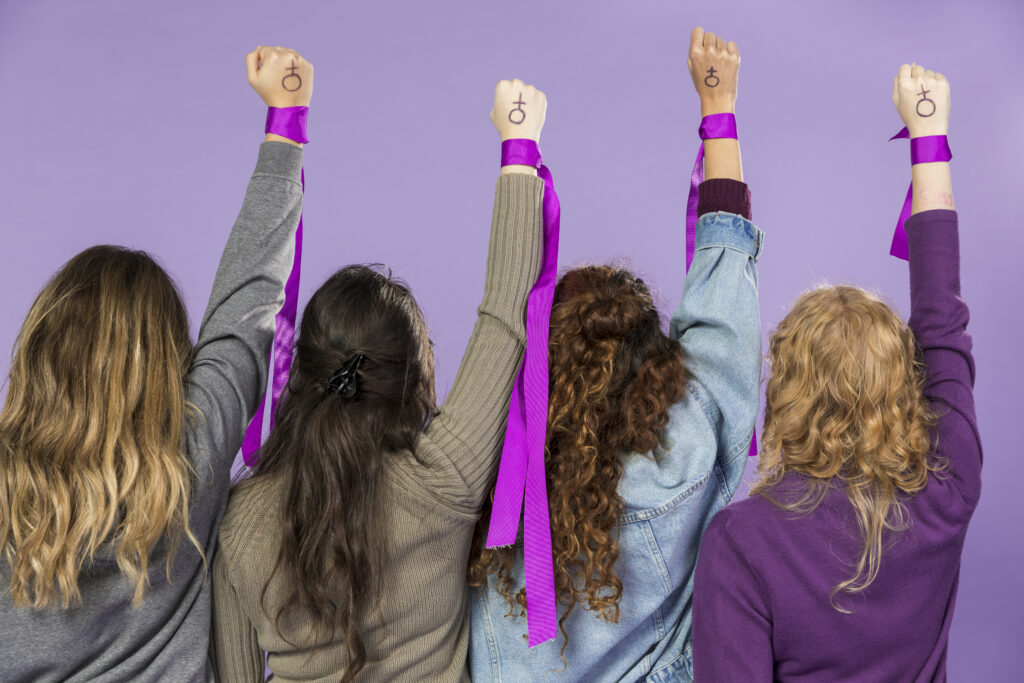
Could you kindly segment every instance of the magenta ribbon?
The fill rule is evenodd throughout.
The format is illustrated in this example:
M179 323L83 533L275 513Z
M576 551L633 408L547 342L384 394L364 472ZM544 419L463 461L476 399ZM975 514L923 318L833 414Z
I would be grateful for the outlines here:
M952 159L952 153L948 144L948 138L944 135L935 135L911 138L911 155L912 165L934 162L945 162ZM912 202L913 186L911 182L895 230L890 251L891 256L904 260L908 260L908 251L907 238L904 225L912 210ZM909 130L905 127L889 140L910 138Z
M735 115L731 113L719 113L703 117L698 132L701 142L691 176L691 183L687 202L686 221L686 237L685 241L686 251L686 271L690 268L695 250L697 214L699 195L699 186L704 180L703 160L704 156L704 140L711 139L738 139ZM757 456L756 429L749 446L748 455L752 457Z
M522 364L512 390L505 438L494 495L486 547L512 546L516 541L522 510L528 633L528 646L533 647L556 637L557 619L551 535L544 460L549 395L548 352L550 317L557 272L560 207L550 171L543 163L537 142L525 139L512 139L502 142L502 165L525 165L537 167L540 178L544 181L543 210L543 247L540 273L528 297L526 316L526 342Z
M284 288L285 300L275 319L275 332L272 350L273 362L273 373L270 429L273 429L279 398L287 382L292 361L301 264L303 223L301 211L295 237L295 247L293 264ZM269 107L266 120L265 131L301 143L309 142L306 132L308 106L298 106L281 108ZM247 428L242 446L243 459L246 465L252 467L257 464L256 453L261 446L266 398L265 393L253 418ZM304 193L304 169L301 175L302 188Z

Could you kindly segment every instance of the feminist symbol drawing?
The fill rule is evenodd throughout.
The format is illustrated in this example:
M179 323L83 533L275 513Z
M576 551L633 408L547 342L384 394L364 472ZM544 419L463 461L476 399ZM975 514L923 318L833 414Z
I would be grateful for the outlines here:
M283 77L281 84L286 91L293 92L299 90L302 86L302 80L300 76L294 72L297 70L293 58L291 67L286 70L291 72ZM293 87L289 87L288 80L295 77L296 81Z
M521 107L526 103L522 100L522 96L520 92L518 101L514 101L513 104L517 105L516 108L510 111L508 117L510 122L516 125L523 123L526 117L525 110ZM518 112L518 121L514 117Z
M712 88L717 87L720 83L719 77L715 75L716 71L714 67L710 67L707 72L708 76L705 77L704 82L706 86Z
M921 98L917 103L916 108L916 112L918 116L925 118L932 116L936 112L937 106L933 99L927 98L927 95L930 91L924 89L923 85L920 94ZM931 110L926 113L922 113L922 104L926 104L926 109L929 105Z

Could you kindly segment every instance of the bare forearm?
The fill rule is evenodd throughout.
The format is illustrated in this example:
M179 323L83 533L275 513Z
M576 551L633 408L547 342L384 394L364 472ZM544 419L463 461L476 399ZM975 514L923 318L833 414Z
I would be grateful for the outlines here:
M912 139L948 135L950 100L949 83L943 75L916 64L903 64L893 82L893 102ZM950 170L948 161L912 164L912 215L935 209L954 209Z
M302 148L303 144L282 136L274 134L268 133L265 137L266 142L274 141L287 143L297 147Z
M688 67L701 103L701 118L716 114L734 114L737 95L737 84L740 55L735 43L697 27L691 34ZM736 139L718 138L704 141L704 179L729 179L743 182L739 143Z
M739 142L735 139L726 139L710 139L705 141L705 153L704 164L706 180L715 179L731 179L743 182L743 178Z
M913 195L912 200L912 215L935 209L955 209L952 191L951 175L949 162L916 163L912 168Z

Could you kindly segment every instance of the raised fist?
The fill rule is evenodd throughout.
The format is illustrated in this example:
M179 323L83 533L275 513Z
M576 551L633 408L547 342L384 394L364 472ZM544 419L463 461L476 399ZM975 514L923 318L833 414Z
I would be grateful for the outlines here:
M521 80L500 80L495 89L494 105L489 117L497 129L502 141L509 139L530 139L538 143L546 114L546 95L531 85L526 85Z
M702 115L734 111L737 96L738 74L740 55L736 43L710 33L705 33L700 26L692 31L687 63L694 85L701 100Z
M269 107L309 106L313 89L313 66L293 50L280 47L268 47L260 46L246 56L246 65L248 81L250 85Z
M950 91L948 82L942 74L927 70L921 66L904 64L900 68L893 84L893 101L899 114L912 138L935 135L947 135L950 106Z

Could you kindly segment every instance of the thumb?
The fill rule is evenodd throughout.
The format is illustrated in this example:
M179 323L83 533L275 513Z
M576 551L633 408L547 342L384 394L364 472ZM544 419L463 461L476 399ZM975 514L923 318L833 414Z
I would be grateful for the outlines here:
M256 80L259 68L259 46L256 49L246 55L245 60L248 81L253 84Z

